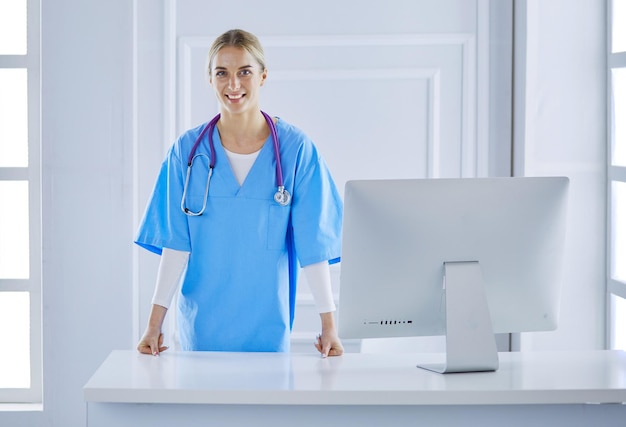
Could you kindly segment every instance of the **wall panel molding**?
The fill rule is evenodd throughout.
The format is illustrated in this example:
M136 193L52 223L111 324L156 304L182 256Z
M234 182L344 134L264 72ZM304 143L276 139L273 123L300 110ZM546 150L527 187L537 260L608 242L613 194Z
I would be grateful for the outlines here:
M455 55L462 65L460 91L455 94L455 100L462 104L458 148L459 164L453 167L457 176L472 177L480 174L476 130L477 107L476 68L476 39L473 34L465 33L434 34L375 35L344 35L280 36L260 37L266 52L284 48L313 49L328 47L352 48L357 47L418 47L433 46L442 49L452 47L457 48ZM350 68L341 67L299 68L294 60L293 68L271 68L272 84L300 81L305 82L351 80L367 80L374 81L403 79L426 80L428 88L428 130L428 148L423 154L427 160L427 177L437 178L451 175L450 168L442 172L441 163L445 154L441 154L441 126L445 126L447 118L442 119L441 87L448 83L442 76L442 69L449 72L453 65L444 62L433 67L400 67L392 65L385 68L358 67ZM178 108L177 123L170 126L180 132L197 124L193 117L193 101L200 84L198 67L201 62L206 69L206 54L214 37L187 36L179 38L178 75L169 75L175 80L167 86L178 88L177 102ZM207 106L210 115L217 113L218 107L216 102L213 108ZM208 84L205 76L202 84L205 88Z

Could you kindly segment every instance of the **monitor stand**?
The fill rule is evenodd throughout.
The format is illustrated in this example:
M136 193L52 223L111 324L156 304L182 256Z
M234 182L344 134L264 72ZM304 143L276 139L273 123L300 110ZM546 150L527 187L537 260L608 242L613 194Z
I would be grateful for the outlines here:
M418 364L418 367L440 373L451 373L493 371L497 370L499 366L498 354L494 335L480 265L476 260L466 262L444 262L444 284L446 299L446 344L445 363Z

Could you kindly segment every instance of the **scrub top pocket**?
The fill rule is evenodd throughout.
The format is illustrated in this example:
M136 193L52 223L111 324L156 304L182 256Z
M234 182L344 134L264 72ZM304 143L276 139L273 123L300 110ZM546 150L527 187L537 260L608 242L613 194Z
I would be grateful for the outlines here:
M274 203L269 206L267 237L268 245L268 250L280 250L284 249L286 241L287 229L289 221L290 211L290 205L286 206L281 206Z

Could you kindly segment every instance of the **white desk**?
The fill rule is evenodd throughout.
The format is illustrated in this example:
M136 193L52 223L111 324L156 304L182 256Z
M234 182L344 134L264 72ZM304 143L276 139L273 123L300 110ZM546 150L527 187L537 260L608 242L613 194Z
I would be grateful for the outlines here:
M341 357L323 359L313 354L180 352L167 351L158 357L142 355L133 350L112 352L84 387L89 427L112 426L263 426L267 425L314 426L329 424L344 426L458 425L557 426L626 426L626 353L620 351L500 353L500 368L497 372L451 374L439 374L416 368L417 362L429 362L435 355L419 354L368 354L348 353Z

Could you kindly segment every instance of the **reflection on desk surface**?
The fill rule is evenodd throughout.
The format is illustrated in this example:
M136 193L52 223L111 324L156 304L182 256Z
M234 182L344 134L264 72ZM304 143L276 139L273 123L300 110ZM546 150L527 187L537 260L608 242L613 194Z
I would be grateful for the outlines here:
M626 353L622 351L551 352L524 352L500 353L500 368L496 372L440 374L417 368L417 363L436 362L441 355L433 353L415 354L381 354L347 353L340 357L322 358L314 354L201 352L165 352L157 357L130 351L113 351L84 387L86 401L104 402L251 403L310 404L314 403L345 404L464 404L507 403L587 403L626 402Z

